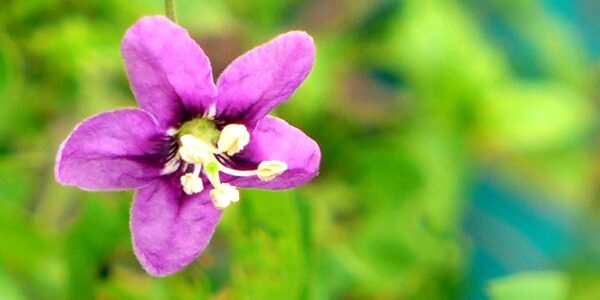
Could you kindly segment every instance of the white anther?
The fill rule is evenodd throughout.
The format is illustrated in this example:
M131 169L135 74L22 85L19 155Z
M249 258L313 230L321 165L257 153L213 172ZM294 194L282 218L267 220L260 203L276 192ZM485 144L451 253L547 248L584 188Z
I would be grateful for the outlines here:
M189 195L190 195L201 192L204 188L202 180L196 175L195 175L191 173L188 173L180 177L181 184L185 193Z
M227 183L223 183L216 187L210 192L210 196L215 207L219 209L223 209L229 206L231 202L239 202L239 191L233 186Z
M280 175L287 170L288 166L285 162L281 161L277 161L273 160L274 161L264 161L260 163L256 172L257 176L264 181L269 181Z
M235 154L242 150L250 141L250 135L245 126L240 124L230 124L225 126L221 132L219 139L217 143L217 147L220 152L226 152L230 156Z
M211 157L211 153L210 146L200 140L191 134L187 134L180 137L181 146L179 149L179 154L184 161L191 164L202 164L208 161Z

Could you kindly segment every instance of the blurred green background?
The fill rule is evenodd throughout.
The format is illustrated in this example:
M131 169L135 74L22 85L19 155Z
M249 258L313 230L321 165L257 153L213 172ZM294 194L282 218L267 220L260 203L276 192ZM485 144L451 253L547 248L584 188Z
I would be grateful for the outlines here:
M318 140L323 153L321 173L313 182L297 190L282 192L243 190L241 202L227 209L208 250L186 270L161 280L147 275L134 258L127 224L132 192L91 193L57 185L52 172L57 146L81 119L101 111L135 105L119 52L120 41L126 29L143 15L164 14L162 0L3 0L0 13L0 299L556 299L600 299L599 113L597 100L600 95L600 1L590 0L205 0L177 2L179 23L198 41L212 61L216 77L230 61L247 50L286 30L303 29L315 37L318 53L314 70L292 99L274 112Z

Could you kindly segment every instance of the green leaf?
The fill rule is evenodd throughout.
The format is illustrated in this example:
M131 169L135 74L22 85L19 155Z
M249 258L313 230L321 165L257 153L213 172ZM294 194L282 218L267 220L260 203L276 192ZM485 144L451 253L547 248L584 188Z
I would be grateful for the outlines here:
M251 2L242 0L227 0L225 2L232 11L236 13L239 18L254 26L266 28L272 28L281 23L291 19L290 15L293 11L293 7L300 1L294 0L260 0Z
M299 299L306 293L307 271L306 272L307 248L304 241L306 234L302 232L307 228L301 223L298 204L293 192L273 192L245 191L239 205L235 210L230 208L226 213L238 213L234 216L235 220L230 232L226 233L231 245L232 273L233 289L239 298L256 299Z
M3 240L0 244L0 266L4 267L22 281L27 288L26 292L30 297L37 298L44 296L51 298L57 298L63 281L64 267L63 261L58 257L59 249L55 242L45 230L34 225L23 210L8 206L0 210L0 236ZM11 299L3 297L0 295L0 299Z
M528 300L533 299L558 300L567 299L569 288L569 280L567 276L561 272L549 271L542 271L538 272L528 272L520 273L506 277L495 279L488 283L487 288L487 293L492 300Z
M0 267L0 299L11 299L15 300L26 299L19 289L15 281L13 281L3 269L4 268Z
M9 64L10 60L7 52L2 45L1 47L0 45L0 96L4 93L8 86L10 81L11 69L11 65Z
M593 104L578 91L567 85L560 83L546 82L544 83L513 83L491 91L480 103L478 110L482 124L481 134L490 146L502 152L515 153L522 153L538 151L545 151L570 145L581 140L592 132L593 124Z
M127 201L117 202L110 202L116 200L114 196L104 200L101 194L87 194L81 214L76 222L66 236L65 244L68 269L68 279L69 295L72 299L93 298L96 286L96 281L103 278L102 273L109 273L111 265L111 254L115 251L116 247L124 243L129 243L129 237L127 233L128 208L129 204Z

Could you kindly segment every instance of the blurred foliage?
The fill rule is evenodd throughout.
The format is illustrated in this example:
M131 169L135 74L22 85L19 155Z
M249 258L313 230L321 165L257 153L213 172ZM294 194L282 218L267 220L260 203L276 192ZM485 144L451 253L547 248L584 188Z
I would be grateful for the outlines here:
M187 270L168 278L150 278L138 265L131 250L127 219L132 193L90 193L56 185L53 176L54 157L60 142L80 119L104 110L135 105L120 58L119 44L125 30L142 15L163 14L163 1L121 0L5 0L0 15L0 213L0 299L241 299L456 299L465 294L471 249L462 229L462 221L472 183L480 169L493 168L507 184L540 192L590 215L597 215L597 117L598 73L578 34L545 8L543 1L377 0L349 1L266 0L254 1L230 0L177 1L180 22L208 53L217 76L231 60L253 46L289 29L304 29L314 36L319 54L312 74L295 95L275 112L316 139L324 152L320 177L303 188L287 192L242 191L242 202L228 209L207 251ZM592 299L600 293L600 267L582 270L576 260L563 274L518 275L489 283L491 299L513 299L527 291L545 299L570 293L580 299ZM490 10L521 44L508 45L485 24ZM511 53L511 47L525 47L531 54L520 60ZM567 291L568 276L575 278Z
M489 283L489 292L491 300L509 300L532 299L562 300L567 299L569 286L568 279L565 275L558 272L553 272L548 271L544 272L535 272L523 273L512 275L507 278L497 279Z

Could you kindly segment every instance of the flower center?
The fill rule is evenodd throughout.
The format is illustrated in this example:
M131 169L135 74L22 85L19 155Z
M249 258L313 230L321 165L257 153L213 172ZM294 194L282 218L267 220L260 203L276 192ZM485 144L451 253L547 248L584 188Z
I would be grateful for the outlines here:
M180 179L183 191L189 195L201 192L205 188L201 177L203 174L214 188L210 191L210 196L213 203L218 209L223 209L229 206L231 202L237 202L239 198L239 192L235 186L221 182L220 173L224 173L236 177L251 177L256 176L264 181L268 181L280 175L287 170L287 163L280 161L272 160L260 162L256 170L237 170L226 165L231 162L231 158L244 149L250 141L250 135L246 127L240 124L229 124L219 130L215 121L203 118L197 118L183 124L179 129L169 132L176 138L178 149L173 158L166 163L162 173L166 174L174 172L181 168L185 174Z

